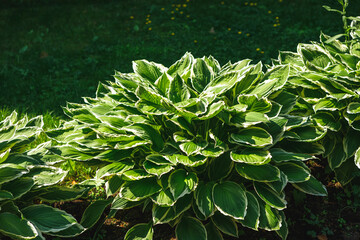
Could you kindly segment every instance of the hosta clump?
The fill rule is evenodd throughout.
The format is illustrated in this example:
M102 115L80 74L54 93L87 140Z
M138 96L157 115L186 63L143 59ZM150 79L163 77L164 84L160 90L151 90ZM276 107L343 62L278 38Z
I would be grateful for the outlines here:
M75 218L63 211L44 204L34 204L34 200L38 202L42 200L47 202L51 202L74 199L82 195L83 190L55 186L63 180L67 173L59 168L47 164L42 156L45 147L48 143L40 145L33 149L26 151L29 146L42 130L43 121L41 116L30 119L26 116L18 121L17 113L13 112L12 114L0 122L0 238L5 235L15 239L45 239L42 233L56 236L65 237L69 237L77 235L84 231L84 227L77 223Z
M336 39L340 36L331 37L321 34L319 43L313 42L310 44L299 44L296 52L280 52L279 58L274 65L291 64L290 76L286 87L288 92L300 96L300 99L293 110L294 114L310 118L320 127L327 131L326 137L321 142L325 149L323 156L327 158L330 168L334 170L339 181L344 184L348 183L357 173L355 165L360 169L360 101L359 97L360 89L360 55L359 28L356 27L360 18L353 18L351 25L353 27L351 33L352 39L346 43Z
M310 175L310 171L304 162L323 150L320 146L312 142L323 136L325 132L300 118L285 118L297 99L281 91L288 78L289 66L285 65L276 67L264 74L261 63L252 66L249 59L221 66L212 56L195 59L188 52L178 61L168 68L156 63L140 60L133 63L134 73L115 73L115 82L99 85L96 98L85 98L85 104L68 104L64 111L72 119L60 128L47 132L48 136L58 142L58 146L51 148L52 152L63 158L90 164L99 168L93 181L97 184L104 182L108 198L112 199L111 210L127 209L139 205L152 210L152 222L135 226L127 232L125 239L151 239L153 234L152 225L167 223L175 227L178 240L187 239L222 239L222 234L238 236L238 223L256 230L260 228L277 232L282 238L286 238L287 232L285 217L282 211L286 206L284 189L288 182L308 194L327 195L323 185Z

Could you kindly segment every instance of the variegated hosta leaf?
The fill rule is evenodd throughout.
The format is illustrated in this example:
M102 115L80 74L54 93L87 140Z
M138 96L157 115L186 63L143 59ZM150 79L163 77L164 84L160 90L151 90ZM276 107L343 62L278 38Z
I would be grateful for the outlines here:
M189 193L190 193L196 189L198 182L198 178L195 173L190 172L190 173L182 169L180 169L171 173L169 177L169 184L170 190L175 200L176 200Z
M250 192L246 192L247 199L248 201L248 205L245 218L243 219L245 220L239 220L242 225L255 230L258 230L260 214L260 209L258 201L256 197Z
M185 217L182 217L175 230L177 239L180 240L207 240L207 233L205 228L202 223L198 220L192 217L188 217L184 216Z
M213 188L213 199L214 203L217 208L223 215L232 217L235 219L244 219L246 212L247 203L248 203L245 192L242 186L234 182L230 181L220 183L216 184Z
M210 216L214 213L215 209L212 192L214 184L216 184L214 182L210 182L208 183L199 183L195 193L195 201L197 206L199 210L204 216L206 218Z
M120 190L120 196L130 201L138 201L146 198L160 191L162 189L161 188L158 184L155 178L146 178L144 179L134 181L126 182L122 185L122 186Z
M226 216L217 211L211 218L211 220L218 229L222 232L226 234L234 237L238 237L238 229L237 225L235 221L232 217Z
M280 180L280 170L276 167L270 164L258 165L253 165L242 163L237 163L236 165L236 169L239 174L240 175L245 178L250 180L262 182L271 182Z
M243 163L255 165L262 165L268 163L271 159L271 155L269 151L262 150L258 149L243 149L245 150L233 152L235 151L230 152L230 156L233 161Z
M284 199L273 189L264 183L254 182L254 187L258 196L267 204L274 208L281 210L285 208L287 203L285 199Z
M257 127L251 127L241 130L237 133L232 133L230 136L230 140L240 144L247 145L253 147L261 148L272 144L273 142L272 136L266 131L264 129Z

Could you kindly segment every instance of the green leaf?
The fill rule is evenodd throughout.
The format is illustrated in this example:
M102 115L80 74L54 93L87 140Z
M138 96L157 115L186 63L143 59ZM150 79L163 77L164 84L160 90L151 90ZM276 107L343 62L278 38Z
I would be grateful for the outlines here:
M282 88L285 84L289 75L290 67L289 65L281 66L282 65L272 68L272 69L266 73L262 80L260 84L257 85L254 89L249 92L249 94L253 94L258 96L259 97L266 97L275 91Z
M259 197L267 204L274 208L281 210L285 208L287 203L285 199L284 199L275 191L270 187L265 184L257 182L254 182L254 187Z
M340 166L347 158L346 152L345 151L344 146L342 141L336 140L336 142L335 146L333 150L329 155L328 158L328 162L331 169L334 169Z
M244 226L250 228L254 230L258 230L260 214L260 209L259 204L256 198L252 193L248 192L246 192L248 203L246 214L244 220L240 220L240 223Z
M199 155L195 156L188 156L177 154L170 156L170 158L176 159L177 162L184 165L185 166L195 167L199 166L203 164L207 161L207 158Z
M315 157L308 154L296 153L288 152L280 148L271 148L270 151L272 157L271 159L276 162L278 163L282 162L295 161L305 161L311 159L316 159Z
M318 100L316 104L313 105L313 108L315 112L322 110L327 111L336 111L341 110L347 107L347 103L344 101L340 101L336 99L330 98L325 98Z
M189 53L187 52L181 59L176 62L171 66L169 68L167 72L170 76L175 77L176 73L177 74L181 76L190 70L190 66L191 67L194 60L193 56Z
M81 219L80 224L85 228L90 228L95 225L98 220L99 220L105 209L112 201L111 199L109 200L97 200L89 205L85 210Z
M159 132L160 131L155 130L152 126L138 123L139 124L134 124L130 126L122 128L125 130L131 132L137 136L145 140L150 140L153 144L153 148L155 151L159 151L163 149L164 145L164 142Z
M247 106L246 109L249 111L261 113L265 113L270 111L272 106L271 102L268 99L264 98L259 98L258 96L254 95L244 95L242 94L237 97L237 101L239 104L243 104Z
M354 160L356 166L360 169L360 146L356 151L355 153Z
M198 183L198 179L195 173L191 172L187 172L187 171L182 169L178 169L171 173L169 179L169 184L170 190L175 200L176 200L189 193L190 193L196 189Z
M15 199L20 197L24 194L28 192L34 186L34 182L32 178L26 177L21 177L9 182L2 184L1 189L4 190L11 192L13 198Z
M144 80L145 79L150 82L153 83L160 77L165 70L165 66L164 68L162 65L151 62L149 62L146 60L138 60L133 62L133 68L134 72L141 76Z
M122 186L120 190L120 196L128 200L133 201L138 201L146 198L160 191L162 189L161 188L158 184L155 178L145 178L138 180L129 182L125 182Z
M97 124L102 122L91 112L87 109L86 108L72 109L68 108L71 106L67 105L69 106L65 108L63 108L65 114L72 118L73 119L77 120L79 122L87 124Z
M117 195L114 199L111 205L111 209L118 210L120 210L132 208L139 205L143 203L143 201L135 201L137 202L127 200L121 197L119 196L121 195Z
M170 83L170 87L168 95L168 98L174 103L182 102L183 101L188 100L191 96L191 94L187 86L182 78L178 75L176 75L172 81Z
M221 95L221 94L226 92L233 87L236 83L241 81L243 77L244 76L239 76L239 72L231 72L223 74L222 74L217 77L207 85L203 92L202 92L200 96L208 96L213 94L217 95Z
M109 164L104 167L100 168L96 173L96 178L101 178L109 176L116 175L114 174L120 175L124 172L131 169L135 166L135 163L132 161L122 161L120 162L116 162Z
M182 217L175 230L177 240L207 240L207 233L205 228L200 221L192 217L184 217L186 216Z
M145 178L149 178L154 176L151 175L143 169L132 169L134 170L129 170L123 173L122 176L123 179L128 181L144 179Z
M234 163L231 159L228 153L225 153L220 156L213 159L212 160L210 163L209 169L208 172L209 178L214 181L215 181L226 178L231 172L233 168L234 164Z
M189 156L191 155L195 155L199 153L206 145L202 143L197 143L193 142L189 141L191 142L185 142L180 144L179 146L181 150Z
M39 234L35 227L32 223L25 219L21 219L20 217L16 215L11 213L6 212L4 213L0 213L0 233L11 237L15 239L32 239L36 238Z
M250 127L248 128L240 130L238 133L233 133L230 135L230 139L237 143L243 144L245 145L249 145L253 147L262 147L273 144L272 137L268 132L261 128L257 127Z
M351 102L347 107L347 113L352 114L356 114L360 113L360 103L356 102Z
M241 163L237 163L235 167L238 173L243 177L250 180L264 182L271 182L280 180L280 170L276 167L270 164L258 165L253 165Z
M281 141L279 145L281 148L288 152L304 154L313 155L319 155L323 153L324 152L324 148L321 144L312 142L303 142L285 141Z
M67 188L69 187L53 186L55 187L48 188L45 193L40 195L39 198L47 202L66 201L68 201L76 199L80 197L84 194L85 190L86 189Z
M2 190L0 190L0 201L1 201L14 198L12 193L8 191Z
M22 209L21 210L25 218L32 222L41 232L48 233L55 233L70 227L77 223L76 219L72 216L64 211L46 205L40 204L32 205Z
M239 152L234 152L233 150L230 154L231 159L236 162L249 164L254 165L262 165L267 163L271 160L271 156L269 151L257 149L251 149L247 148Z
M10 126L5 128L0 129L0 141L6 141L12 139L15 134L16 130L16 127L14 126Z
M31 169L30 173L27 174L26 177L30 177L34 180L35 186L36 187L50 186L56 184L60 182L66 177L67 173L67 172L63 171L62 169L48 166L38 166Z
M226 216L217 211L211 218L211 220L218 229L222 232L226 234L234 237L238 237L238 229L237 225L235 221L232 217Z
M162 175L167 173L171 171L173 168L174 167L169 164L167 165L160 164L162 165L160 165L148 160L147 160L143 162L143 167L147 173L148 172L150 174L155 175L158 177L162 176Z
M210 182L204 183L200 182L198 186L195 193L195 202L198 208L198 209L204 216L206 218L210 216L214 213L215 209L215 206L214 206L212 193L213 187L215 183L214 182Z
M282 92L272 99L274 101L282 106L280 113L281 114L287 114L292 110L294 106L297 102L297 96L285 91L282 91Z
M318 196L327 196L327 192L326 188L322 183L317 180L312 176L311 176L309 180L304 182L298 183L293 183L292 185L299 190L308 194Z
M282 238L282 240L286 240L288 235L288 225L286 221L285 215L283 211L280 211L279 213L281 217L281 225L280 229L275 232Z
M268 231L275 231L280 230L281 226L281 222L282 220L278 210L265 203L260 199L259 198L260 213L259 224L259 228L264 229Z
M124 240L152 240L153 238L153 231L152 224L151 222L147 224L138 224L129 229L126 234Z
M178 199L174 205L174 206L170 207L166 207L158 206L154 203L152 211L153 220L154 224L160 224L167 223L177 218L184 212L190 208L191 208L192 202L192 194L188 194L183 197Z
M209 223L205 225L205 226L207 233L207 240L224 240L221 233L217 228L214 223L210 221Z
M296 164L290 162L286 162L284 163L278 164L277 167L287 176L288 182L293 183L299 182L303 182L309 180L311 175L309 171Z
M298 48L299 55L300 54L301 54L306 65L307 64L311 64L307 67L313 67L311 66L317 67L321 69L323 69L332 64L332 62L330 58L324 51L320 46L313 44L300 44Z
M192 64L191 84L194 89L200 94L212 79L212 76L211 72L204 59L196 59L193 65Z
M245 192L241 186L234 182L226 181L227 182L217 183L213 188L213 200L215 205L220 212L226 216L230 216L236 219L244 219L246 212L247 204L247 200Z
M25 168L15 164L5 163L7 164L1 164L0 167L0 184L2 184L6 182L8 182L17 178L28 172L29 171Z
M170 83L172 78L172 77L165 73L155 82L155 84L164 97L168 96L169 92Z
M215 102L210 105L205 113L198 117L201 120L205 120L213 118L217 115L223 110L225 106L225 102L221 101L217 101L219 102Z
M326 132L326 131L319 127L307 126L303 127L300 127L292 129L290 132L296 134L296 139L299 141L311 142L316 141L320 139L325 136Z
M123 183L123 182L120 176L116 175L114 175L114 176L110 178L110 180L105 183L105 188L107 197L109 197L117 192Z
M170 190L171 189L163 189L158 193L157 193L150 197L153 201L155 203L160 206L165 206L169 207L174 205L175 204L175 200Z
M48 233L49 235L61 237L65 238L74 237L79 235L85 231L86 229L81 225L77 223L63 230L53 233Z
M237 126L243 127L247 128L246 127L254 125L259 123L268 121L269 120L267 116L263 113L258 112L254 112L250 111L251 112L243 112L234 114L231 120L231 123Z
M1 148L0 151L0 164L4 162L8 157L10 153L11 149L10 147L9 149L4 151L5 152L1 152Z
M354 159L350 158L349 157L338 169L337 167L334 171L336 176L336 179L341 183L342 187L351 182L351 181L356 175L358 171L358 167L355 164Z

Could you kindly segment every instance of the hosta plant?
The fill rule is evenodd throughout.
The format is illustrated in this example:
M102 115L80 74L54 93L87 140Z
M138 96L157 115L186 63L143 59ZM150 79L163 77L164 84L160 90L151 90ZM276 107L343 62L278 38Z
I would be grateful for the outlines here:
M134 61L133 66L134 72L127 74L116 72L114 82L99 85L96 98L84 98L85 104L69 104L63 109L72 120L64 123L62 127L46 132L58 145L49 149L61 158L98 167L95 178L83 184L104 184L109 201L103 205L110 204L113 211L130 208L140 205L152 211L152 222L134 226L127 233L124 239L153 239L153 225L167 223L174 226L178 240L222 239L223 234L238 236L238 226L242 225L255 230L262 229L277 232L284 240L287 235L287 227L283 210L287 206L284 189L288 183L307 193L321 196L326 195L326 188L311 175L309 169L304 162L323 151L322 146L313 142L323 137L325 131L304 117L288 116L298 97L281 90L287 81L290 69L288 65L277 66L263 74L261 63L253 65L248 59L222 66L212 57L195 58L187 52L181 59L168 68L162 65L144 60Z
M43 121L41 116L30 119L26 116L19 120L15 111L12 114L0 122L0 238L5 235L15 239L45 239L42 234L64 237L71 237L79 234L83 232L85 228L78 223L74 217L63 211L44 204L38 204L42 201L51 203L57 201L61 201L74 199L82 195L85 190L62 187L57 185L63 180L67 173L59 168L49 165L42 156L48 142L29 150L29 144L35 140L38 134L42 131Z
M324 147L323 157L327 158L330 168L334 170L339 181L343 184L348 183L358 172L356 166L360 169L360 101L359 97L360 89L360 47L358 22L360 21L360 17L354 18L348 18L352 20L349 30L349 35L350 39L343 42L339 39L343 34L338 35L334 37L330 37L324 34L320 35L320 42L313 42L309 44L299 44L296 52L280 52L279 59L273 63L277 65L290 64L291 68L289 79L286 85L286 91L299 96L299 101L293 109L292 114L301 116L308 117L327 133L325 138L321 139L321 143Z

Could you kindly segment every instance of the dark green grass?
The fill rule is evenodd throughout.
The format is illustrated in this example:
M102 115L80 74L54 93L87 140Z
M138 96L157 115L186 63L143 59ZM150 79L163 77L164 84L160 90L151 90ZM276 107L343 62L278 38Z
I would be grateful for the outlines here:
M79 0L75 1L65 0L1 0L0 8L0 106L37 114L49 111L62 116L61 106L68 102L80 102L82 96L93 96L99 81L111 80L114 71L131 72L131 61L143 58L169 66L187 51L198 57L211 54L223 64L230 60L233 62L246 58L269 63L271 58L276 58L279 50L295 50L299 42L317 41L320 30L331 35L342 32L340 17L335 13L329 13L322 8L322 4L333 4L337 1L323 0L260 0L256 1L234 0L174 0L125 0L117 1L103 0L91 1ZM360 1L351 1L349 9L352 16L360 12Z

